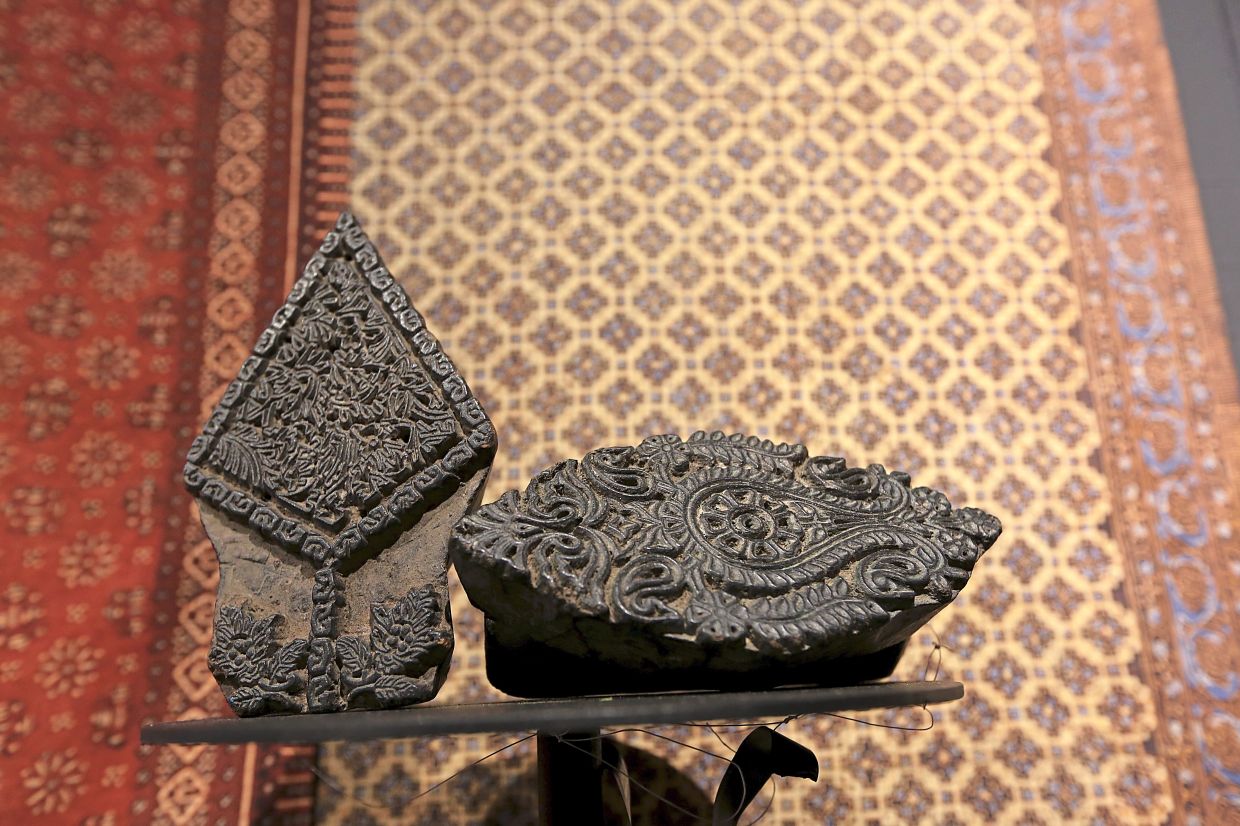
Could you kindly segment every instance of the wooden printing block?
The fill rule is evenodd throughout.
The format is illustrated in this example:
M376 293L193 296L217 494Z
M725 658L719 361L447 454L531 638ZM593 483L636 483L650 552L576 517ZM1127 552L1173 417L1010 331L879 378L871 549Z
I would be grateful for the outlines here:
M495 429L356 221L345 213L321 244L190 449L184 475L220 561L220 575L209 665L233 709L240 715L399 707L433 698L446 677L454 644L446 579L448 537L457 519L477 506L496 448Z
M944 495L876 465L849 468L841 458L809 456L806 447L701 431L687 439L658 435L636 446L599 449L542 471L521 494L513 490L459 522L451 541L451 557L471 602L486 613L487 675L498 688L511 694L531 696L693 689L752 689L794 684L844 684L889 676L908 637L959 594L979 557L997 540L1002 526L996 518L975 508L953 508Z

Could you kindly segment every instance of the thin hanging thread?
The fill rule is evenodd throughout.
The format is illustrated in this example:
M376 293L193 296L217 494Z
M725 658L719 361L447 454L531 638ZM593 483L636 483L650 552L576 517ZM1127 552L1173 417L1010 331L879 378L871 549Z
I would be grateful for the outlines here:
M531 733L506 744L483 756L478 758L447 777L431 786L408 801L405 805L415 802L455 779L462 774L479 765L485 761L503 752L535 737L537 733ZM355 793L347 791L331 778L321 771L315 766L311 766L311 771L331 788L338 793L342 794L369 808L390 809L387 805L380 803L367 801Z
M915 732L928 731L934 727L934 717L924 705L919 707L929 714L929 725L921 727L904 726L874 722L831 712L817 712L787 716L779 721L754 724L745 727L752 729L765 725L781 726L792 721L807 717L823 715L874 727ZM405 805L415 802L455 779L462 774L491 758L536 736L536 731L513 741L479 758L413 797ZM634 727L607 732L591 738L576 738L580 740L597 739L614 734L628 732L643 733L681 745L719 760L730 761L726 757L644 728ZM352 799L368 808L391 809L387 805L366 800L357 794L346 790L332 778L313 765L310 770L334 791ZM660 801L692 817L699 817L692 812L667 799L635 780L621 769L601 760L609 768L625 776L629 781ZM585 753L590 754L572 742L557 736L556 740ZM710 724L687 723L688 726L714 729ZM721 743L735 753L735 749L715 733ZM743 793L745 780L742 774L741 779Z
M574 737L572 743L557 737L559 741L571 745L577 742L590 741L628 732L639 733L665 740L720 760L729 761L729 769L734 768L730 759L672 737L642 727L631 727L602 732L598 735L587 737ZM620 769L600 760L605 765L622 774L632 783L645 791L656 799L698 820L707 820L657 794ZM770 779L772 791L765 807L747 826L755 826L771 811L778 788L778 776L772 775ZM743 801L747 788L747 782L743 773L739 773ZM716 733L718 740L735 755L737 749L732 747ZM710 724L687 724L696 726L701 725L711 730ZM781 725L795 716L789 716L779 723ZM757 723L749 727L755 728L767 724ZM733 810L732 816L735 817L742 809Z
M943 644L937 631L932 624L927 623L927 628L934 638L933 646L930 653L927 658L926 668L923 672L923 681L926 681L931 659L937 655L933 677L927 678L932 681L938 679L943 662L943 650L952 651L950 647Z
M659 794L647 786L634 779L631 774L576 744L578 742L600 739L616 732L611 732L606 734L569 740L559 736L555 738L558 742L571 747L597 760L605 766L624 777L631 784L641 789L658 801L698 821L705 822L712 819L703 817L692 811ZM692 749L722 760L728 759L670 737L655 734L644 729L635 728L620 730L647 733ZM743 773L740 776L742 786L741 805L731 813L731 817L736 817L743 809L743 803L746 790L746 782Z
M929 710L926 704L915 706L925 712L929 720L928 726L905 726L875 722L833 712L817 712L789 715L780 720L722 727L746 728L751 731L762 726L772 727L776 730L793 721L809 716L823 715L874 727L913 732L929 731L934 727L936 720L934 713ZM935 638L923 669L922 681L936 681L940 674L943 662L943 650L953 650L942 643L936 630L930 623L926 627ZM735 753L736 747L731 746L718 732L712 723L684 723L683 725L707 729L726 748ZM929 674L933 664L933 675Z
M724 756L679 740L670 736L661 734L646 727L628 727L601 732L597 735L593 735L589 737L575 738L580 741L599 739L623 733L640 733L677 744L719 760L730 762L731 758ZM724 743L734 755L737 750Z
M711 724L705 724L705 726L708 730L723 746L734 754L736 753L737 748L728 743Z

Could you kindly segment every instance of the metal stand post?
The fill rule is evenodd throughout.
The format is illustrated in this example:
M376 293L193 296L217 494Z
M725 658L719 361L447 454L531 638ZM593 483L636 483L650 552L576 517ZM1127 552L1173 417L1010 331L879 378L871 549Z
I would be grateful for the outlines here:
M592 826L603 823L603 774L605 767L602 760L603 743L598 729L556 735L539 731L537 740L540 823L544 826Z

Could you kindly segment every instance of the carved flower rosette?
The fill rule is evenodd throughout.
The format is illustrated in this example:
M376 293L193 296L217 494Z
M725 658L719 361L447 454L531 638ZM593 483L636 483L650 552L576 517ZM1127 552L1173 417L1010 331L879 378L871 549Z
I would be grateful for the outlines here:
M660 657L701 650L706 662L737 668L764 662L808 662L870 654L900 643L961 591L979 557L1000 535L998 519L975 508L953 508L943 494L925 487L910 487L909 476L874 465L849 468L841 458L809 457L805 448L746 436L698 432L685 441L676 436L653 436L635 447L604 448L546 469L520 494L514 490L458 523L451 544L451 555L471 600L487 614L488 628L514 646L529 642L636 668L658 667Z

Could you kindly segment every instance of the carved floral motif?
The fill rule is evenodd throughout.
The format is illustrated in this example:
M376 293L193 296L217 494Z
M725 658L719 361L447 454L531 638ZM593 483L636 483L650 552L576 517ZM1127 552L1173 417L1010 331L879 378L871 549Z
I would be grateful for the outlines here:
M299 639L278 647L275 632L284 619L280 614L258 619L243 608L225 606L217 613L214 639L208 658L208 666L221 682L236 689L228 696L230 705L242 716L271 712L299 711L302 702L295 696L304 688L304 680L299 673L306 666L307 640Z
M446 614L446 603L441 606L433 588L414 589L394 605L373 604L371 611L371 630L369 643L358 636L343 636L337 642L341 683L350 707L387 706L420 702L430 698L429 685L419 679L431 668L440 664L450 655L453 645L451 623Z

